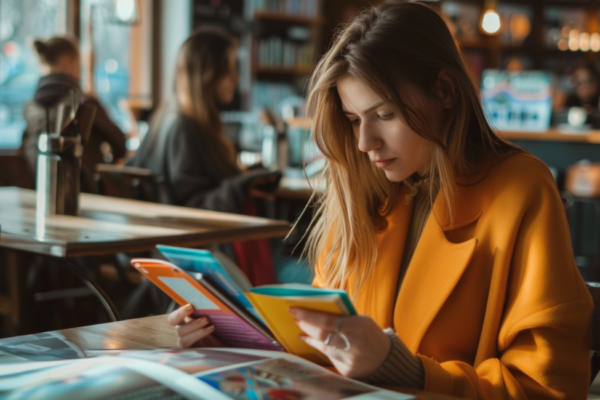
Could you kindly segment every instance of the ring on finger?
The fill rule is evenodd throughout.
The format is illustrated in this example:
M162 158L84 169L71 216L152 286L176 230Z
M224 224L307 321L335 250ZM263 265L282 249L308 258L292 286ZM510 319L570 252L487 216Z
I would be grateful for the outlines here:
M350 350L351 349L351 345L346 335L340 332L336 332L339 336L344 342L345 346L342 350L346 352Z
M330 345L329 344L335 332L331 332L327 337L323 343L326 345Z

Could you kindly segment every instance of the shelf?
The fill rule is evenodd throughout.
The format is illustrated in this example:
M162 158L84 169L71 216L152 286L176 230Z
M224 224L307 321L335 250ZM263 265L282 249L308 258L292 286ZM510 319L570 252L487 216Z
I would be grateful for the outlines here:
M308 75L312 73L315 67L278 67L264 66L254 65L252 68L253 72L258 73L266 74L289 75Z
M266 11L259 11L254 14L254 20L270 21L286 23L291 23L309 25L322 25L325 23L325 19L321 17L314 17L298 15L272 12Z
M600 130L593 130L576 134L564 133L556 129L551 129L545 132L530 132L508 131L497 131L497 134L501 137L508 139L525 140L548 141L553 141L574 142L585 143L600 144Z

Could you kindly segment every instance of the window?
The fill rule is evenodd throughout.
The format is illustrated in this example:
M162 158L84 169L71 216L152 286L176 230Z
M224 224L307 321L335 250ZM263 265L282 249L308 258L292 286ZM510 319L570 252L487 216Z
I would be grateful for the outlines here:
M23 117L23 109L26 103L33 97L40 75L40 67L39 60L32 46L33 40L66 33L66 0L0 0L0 149L14 149L19 148L25 124Z

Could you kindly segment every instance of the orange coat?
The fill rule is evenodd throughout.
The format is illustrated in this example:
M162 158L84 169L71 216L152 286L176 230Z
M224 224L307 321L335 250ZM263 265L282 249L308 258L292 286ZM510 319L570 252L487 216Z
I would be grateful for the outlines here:
M466 398L489 399L587 399L590 370L590 324L592 300L574 262L567 220L553 177L543 163L529 154L517 154L497 163L473 178L458 180L453 225L449 221L447 207L440 195L436 198L398 295L396 287L412 206L405 204L406 187L388 218L388 227L377 235L379 254L375 270L354 299L359 313L371 316L381 328L393 327L409 349L421 358L425 372L425 390ZM314 285L320 286L318 266ZM347 287L353 288L352 276Z

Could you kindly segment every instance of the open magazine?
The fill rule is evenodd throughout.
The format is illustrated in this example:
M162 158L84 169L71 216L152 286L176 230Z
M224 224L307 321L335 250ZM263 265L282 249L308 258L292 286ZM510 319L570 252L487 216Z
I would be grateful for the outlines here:
M302 333L289 310L292 306L341 315L356 315L355 310L345 290L330 290L299 284L271 285L253 287L240 269L230 260L221 253L204 250L182 248L158 245L157 247L170 262L158 259L134 259L130 262L141 273L155 284L180 305L191 304L195 309L193 317L208 316L215 327L214 337L227 347L248 348L264 350L283 350L322 365L331 365L327 357L303 341L299 337Z
M258 400L365 399L414 399L414 397L384 390L342 377L326 369L289 354L280 352L238 349L177 349L123 351L83 351L86 358L57 361L46 361L0 364L0 398L14 400L35 399L60 400L72 399L155 400L203 399L216 400Z

